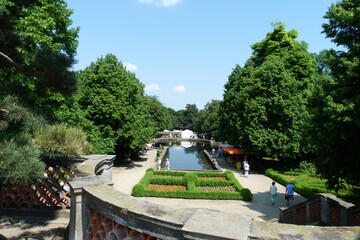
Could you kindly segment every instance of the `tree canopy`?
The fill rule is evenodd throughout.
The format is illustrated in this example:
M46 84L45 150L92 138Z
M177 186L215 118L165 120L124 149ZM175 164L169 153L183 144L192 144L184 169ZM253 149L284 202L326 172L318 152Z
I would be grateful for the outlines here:
M338 187L345 182L352 184L360 184L360 178L359 172L360 166L360 158L358 152L358 147L360 143L360 50L360 13L358 9L360 8L360 2L356 0L343 0L331 5L324 18L328 20L328 23L323 24L323 33L344 50L331 50L327 52L327 61L333 81L324 85L322 90L327 95L318 100L318 110L314 120L315 127L314 136L317 148L317 159L316 164L319 171L328 179L328 183L330 187Z
M81 109L85 112L85 117L96 125L99 129L101 138L109 140L110 148L122 157L127 151L131 150L135 151L154 136L155 130L149 111L148 102L144 95L144 85L137 79L133 73L128 72L113 54L109 54L104 57L99 58L96 62L91 63L91 65L80 72L79 76L80 80L79 104Z
M234 145L239 145L248 151L284 158L295 158L309 150L307 144L303 141L304 129L308 123L309 117L307 110L308 98L311 92L312 75L315 71L316 63L306 49L307 45L296 40L297 34L295 30L286 31L284 24L279 23L274 26L274 31L267 34L264 40L252 45L253 54L242 69L239 65L233 70L225 87L224 99L221 109L221 126L225 127L225 138Z
M158 131L162 131L172 129L172 125L171 116L169 110L159 101L158 97L154 96L146 96L148 102L150 114L154 123L157 132Z
M75 73L70 70L75 61L75 56L78 43L77 39L79 28L75 28L71 27L72 22L70 18L73 10L67 9L66 1L60 0L37 0L23 1L1 0L0 15L0 76L2 80L0 84L0 93L5 94L13 94L22 97L24 102L33 108L40 110L56 108L59 100L63 100L63 95L67 96L73 93L76 89L76 82Z

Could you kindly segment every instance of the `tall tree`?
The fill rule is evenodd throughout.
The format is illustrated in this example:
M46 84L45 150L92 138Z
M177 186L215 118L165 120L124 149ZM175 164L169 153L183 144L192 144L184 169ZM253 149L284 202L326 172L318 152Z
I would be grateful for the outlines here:
M195 122L196 127L195 131L199 133L205 133L209 135L210 137L214 137L217 138L218 133L220 129L219 120L219 114L221 101L219 100L211 100L211 102L206 103L206 104L203 110L200 110L198 117Z
M56 107L57 102L62 99L64 95L72 94L76 88L75 74L70 69L75 60L76 49L78 44L77 40L79 28L70 28L72 22L70 18L72 10L67 9L67 5L65 1L61 0L33 0L27 1L1 0L0 15L0 78L2 79L0 87L1 94L12 94L21 95L27 102L31 101L28 106L40 105L38 109L44 108L54 103L52 107Z
M80 73L80 95L79 104L86 113L86 118L92 121L100 130L102 139L112 139L111 143L116 154L120 157L133 151L135 151L154 136L154 130L149 112L149 107L146 99L144 95L144 85L137 79L133 73L128 72L113 54L109 54L100 58Z
M237 66L229 78L229 82L225 85L224 102L221 115L229 117L226 133L228 133L228 140L235 145L240 145L246 150L283 158L296 158L310 150L308 145L303 140L304 130L309 122L309 115L307 111L308 99L312 91L311 87L312 79L316 67L316 63L307 51L307 44L296 40L297 34L295 30L286 31L283 23L275 23L273 32L268 33L264 40L253 45L253 54L243 68Z
M319 170L328 180L329 187L335 188L340 187L344 181L351 184L360 184L360 177L359 173L360 165L360 158L358 152L358 147L360 144L360 38L360 2L357 0L342 0L331 5L324 18L328 19L328 23L323 24L324 34L344 50L330 50L328 60L329 68L334 80L325 86L323 91L327 94L319 103L319 109L318 113L315 117L314 122L317 127L314 133L316 133L317 157L316 163Z
M156 96L147 96L148 103L151 116L157 131L160 131L172 129L172 125L171 118L170 114L167 108L160 102Z
M197 104L187 104L183 113L184 129L189 129L194 130L195 128L195 123L197 116L198 118L199 111L196 105Z

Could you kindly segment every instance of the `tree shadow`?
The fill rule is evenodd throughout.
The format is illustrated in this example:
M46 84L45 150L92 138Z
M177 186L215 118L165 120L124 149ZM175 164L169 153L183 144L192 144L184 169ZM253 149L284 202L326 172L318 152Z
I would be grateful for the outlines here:
M29 239L35 239L39 240L52 239L64 239L67 227L67 226L50 227L50 225L55 218L42 217L22 216L1 216L1 228L7 229L16 228L20 229L19 235L12 237L8 238L0 234L0 240L8 240ZM6 235L6 231L2 233ZM33 228L37 228L36 230Z

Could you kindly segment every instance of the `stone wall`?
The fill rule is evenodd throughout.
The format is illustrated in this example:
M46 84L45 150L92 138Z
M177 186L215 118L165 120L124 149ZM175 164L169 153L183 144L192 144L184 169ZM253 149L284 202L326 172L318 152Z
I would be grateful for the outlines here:
M323 193L325 194L320 194L317 198L304 202L290 208L280 208L279 222L283 223L298 224L318 225L335 226L360 226L360 207L350 203L344 201L331 194L327 194Z

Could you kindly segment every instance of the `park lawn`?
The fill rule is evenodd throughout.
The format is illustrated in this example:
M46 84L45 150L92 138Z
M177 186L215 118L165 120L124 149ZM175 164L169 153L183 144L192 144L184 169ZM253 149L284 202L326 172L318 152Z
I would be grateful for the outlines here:
M153 169L148 169L143 177L138 184L135 185L132 191L132 195L136 197L154 197L175 198L198 199L220 199L224 200L226 199L251 201L253 197L249 189L243 188L237 180L231 171L219 172L196 172L188 171L190 172L182 171L156 171Z

